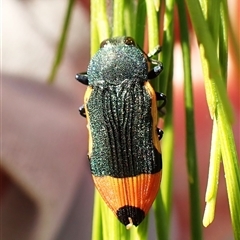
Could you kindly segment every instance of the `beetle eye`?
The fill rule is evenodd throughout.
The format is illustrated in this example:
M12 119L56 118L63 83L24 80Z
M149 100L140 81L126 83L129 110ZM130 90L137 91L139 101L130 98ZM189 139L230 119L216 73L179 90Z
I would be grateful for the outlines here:
M109 43L109 39L105 39L107 40L102 41L100 45L100 48L102 48Z
M127 37L124 39L124 43L127 45L130 45L135 46L135 43L133 38L131 37Z

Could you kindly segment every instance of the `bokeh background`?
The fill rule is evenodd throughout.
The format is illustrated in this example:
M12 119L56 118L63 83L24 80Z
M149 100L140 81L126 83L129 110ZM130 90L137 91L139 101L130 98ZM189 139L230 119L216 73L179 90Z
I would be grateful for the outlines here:
M48 85L47 80L53 61L62 26L68 0L57 1L23 0L10 0L2 2L2 9L1 104L1 164L0 168L1 180L0 200L1 230L0 239L7 240L87 240L91 238L92 213L94 189L86 155L88 138L85 119L80 117L78 113L78 107L82 105L85 87L74 80L75 73L86 71L90 56L90 32L89 1L76 1L71 23L64 59L53 85ZM176 42L174 53L174 121L175 135L174 160L172 235L173 240L190 239L190 226L188 212L188 190L185 151L185 129L183 101L183 75L180 45ZM207 181L212 124L208 110L205 97L201 65L196 40L192 37L192 52L195 108L197 142L202 214L204 210L204 195ZM204 239L213 239L222 240L233 239L223 168L221 170L215 221L209 227L204 229ZM239 156L240 150L239 134L240 104L239 67L232 51L230 42L229 73L229 96L232 103L235 119L233 127ZM230 16L239 41L239 2L235 0L230 2ZM149 239L155 239L151 232Z

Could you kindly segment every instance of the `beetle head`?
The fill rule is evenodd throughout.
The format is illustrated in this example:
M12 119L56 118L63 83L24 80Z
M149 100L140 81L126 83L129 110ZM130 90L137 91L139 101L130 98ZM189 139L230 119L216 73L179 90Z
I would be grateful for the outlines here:
M146 59L143 53L136 45L132 37L116 37L114 38L106 39L101 43L99 51L92 58L88 67L88 72L89 85L103 87L111 85L120 85L122 82L127 81L143 82L147 80L148 68Z

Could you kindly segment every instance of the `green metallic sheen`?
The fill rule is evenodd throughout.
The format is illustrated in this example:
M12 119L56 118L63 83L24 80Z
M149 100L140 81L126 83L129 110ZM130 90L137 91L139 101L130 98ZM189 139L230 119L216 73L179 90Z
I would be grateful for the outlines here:
M127 177L136 176L142 173L149 174L159 172L162 168L162 162L161 155L155 148L153 144L152 133L151 99L145 88L136 80L131 79L131 81L126 81L112 89L96 87L93 90L86 106L89 114L90 125L90 129L92 136L92 143L93 147L90 161L91 171L93 175L98 176Z
M104 45L104 47L100 48L98 52L94 55L89 64L87 72L88 76L89 86L97 86L101 87L108 86L117 85L121 84L124 80L142 82L147 81L148 69L147 61L142 51L134 45L126 45L124 42L125 37L116 37L108 40L108 44Z
M143 83L147 81L148 71L147 60L141 50L133 44L126 45L126 37L118 37L106 40L100 49L91 60L87 71L88 79L88 85L93 89L89 98L85 106L89 116L89 123L92 139L92 151L89 157L92 174L96 176L109 176L122 178L136 176L142 173L147 174L158 173L162 168L162 160L161 155L154 146L152 137L153 131L151 111L152 100Z

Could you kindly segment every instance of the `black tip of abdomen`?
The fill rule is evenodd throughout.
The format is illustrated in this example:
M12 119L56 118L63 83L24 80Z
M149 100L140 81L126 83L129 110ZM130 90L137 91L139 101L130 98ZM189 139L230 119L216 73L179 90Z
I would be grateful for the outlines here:
M145 212L141 209L137 207L131 206L123 206L117 210L116 214L120 222L124 224L126 226L132 223L133 225L137 226L142 222L145 217Z

